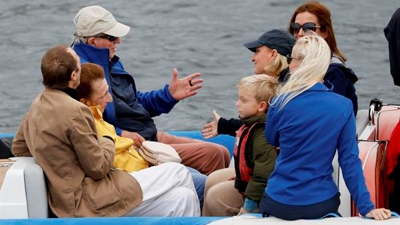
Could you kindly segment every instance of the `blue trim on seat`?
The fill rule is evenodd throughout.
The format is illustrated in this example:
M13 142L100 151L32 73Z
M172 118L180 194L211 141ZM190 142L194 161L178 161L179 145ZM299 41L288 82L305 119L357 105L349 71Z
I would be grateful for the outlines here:
M391 216L393 217L400 218L400 215L399 214L395 212L391 212Z
M104 225L110 225L133 224L140 224L159 225L163 225L167 224L172 225L204 225L219 220L228 218L226 217L120 217L112 218L106 217L108 218L74 218L52 219L11 219L1 220L1 225L66 225L85 225L89 224Z
M235 137L228 135L219 135L215 137L208 139L204 139L202 136L200 131L168 131L168 133L173 135L187 137L200 140L213 142L214 143L220 144L226 147L229 151L231 157L233 156L234 144ZM14 134L9 134L5 133L7 134L0 134L0 138L14 137Z
M14 134L0 134L0 138L3 138L14 137Z
M336 218L341 217L339 214L335 213L329 213L320 218L321 219L329 218L336 217Z
M208 139L204 139L200 131L168 131L167 133L178 136L187 137L200 140L207 141L223 145L224 146L228 149L231 157L233 156L234 144L235 137L228 135L219 135L215 137Z

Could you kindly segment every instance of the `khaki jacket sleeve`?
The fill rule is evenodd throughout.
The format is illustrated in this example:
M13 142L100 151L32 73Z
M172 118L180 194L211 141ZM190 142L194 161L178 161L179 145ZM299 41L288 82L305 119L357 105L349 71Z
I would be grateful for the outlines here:
M14 138L12 145L12 152L14 156L32 156L27 145L24 135L24 126L26 126L26 122L27 120L28 114L26 114L22 121L20 126Z
M106 138L98 137L93 116L89 108L82 105L76 114L76 116L71 119L69 128L70 132L70 139L79 161L86 175L95 180L103 179L110 171L112 167L114 158L115 150L114 142Z

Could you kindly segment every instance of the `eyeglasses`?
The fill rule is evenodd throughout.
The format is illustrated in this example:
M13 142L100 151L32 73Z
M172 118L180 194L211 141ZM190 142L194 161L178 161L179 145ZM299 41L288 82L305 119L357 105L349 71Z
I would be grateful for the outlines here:
M291 34L295 34L299 33L300 29L303 29L304 32L306 32L310 30L315 32L317 28L321 28L321 26L314 24L316 23L310 22L308 22L301 25L298 23L291 23L290 26L290 32Z
M289 64L290 64L293 59L295 60L299 60L301 59L297 58L292 57L290 54L286 55L288 65Z
M100 38L107 39L111 42L114 42L118 37L113 36L109 35L99 35L94 37Z

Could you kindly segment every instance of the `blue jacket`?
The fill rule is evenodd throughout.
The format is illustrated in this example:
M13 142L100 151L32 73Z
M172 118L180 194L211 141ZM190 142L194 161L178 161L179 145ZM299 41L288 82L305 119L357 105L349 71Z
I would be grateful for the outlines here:
M73 48L79 56L82 63L88 62L95 63L103 67L106 79L110 89L114 101L108 104L104 113L104 119L115 126L118 135L121 135L122 130L137 132L147 140L156 140L157 131L156 126L152 117L157 116L163 113L167 113L179 102L173 98L169 92L167 84L161 89L148 92L141 92L137 91L134 78L129 73L125 71L122 63L116 55L109 61L109 50L105 48L97 48L93 46L85 44L75 44Z
M268 111L265 135L269 143L275 146L281 146L274 170L270 176L265 191L274 201L289 205L309 205L322 202L332 197L339 192L332 176L333 170L332 163L336 150L338 151L339 164L343 171L344 179L360 213L364 215L375 207L370 200L370 195L365 184L356 137L356 127L352 104L348 99L331 91L324 84L318 83L293 99L281 109L279 105L273 102Z

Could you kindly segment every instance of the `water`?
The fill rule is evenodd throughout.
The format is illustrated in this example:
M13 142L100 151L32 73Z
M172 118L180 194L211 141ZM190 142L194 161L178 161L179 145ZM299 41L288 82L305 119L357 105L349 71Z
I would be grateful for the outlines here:
M160 88L170 80L173 68L177 68L181 77L194 72L201 72L205 83L197 96L182 101L167 115L163 115L155 119L159 130L199 130L205 122L211 119L211 112L214 108L224 117L236 117L235 103L236 99L236 83L240 77L252 74L251 52L244 48L242 44L257 37L267 30L274 28L286 29L290 17L294 9L304 1L288 0L253 0L249 1L237 0L165 0L77 1L18 0L0 2L0 25L1 31L0 48L3 58L0 63L1 72L0 79L0 133L14 133L33 99L43 87L41 83L40 60L46 50L60 43L70 44L73 32L73 18L79 9L87 5L98 4L110 10L118 20L132 27L130 34L122 40L117 53L122 59L127 70L136 77L139 90L145 91ZM356 85L360 108L366 108L371 98L378 97L389 103L400 103L399 87L394 86L389 71L387 43L382 32L394 11L400 6L397 0L378 1L374 0L328 0L322 2L331 9L335 32L339 47L349 57L348 64L356 72L360 79Z

